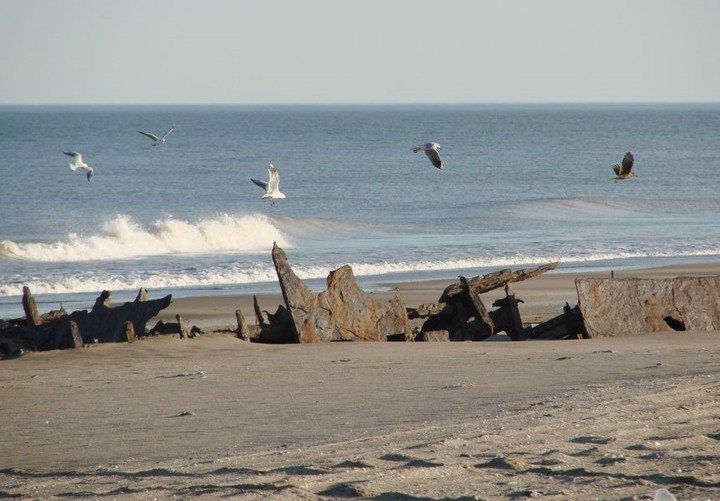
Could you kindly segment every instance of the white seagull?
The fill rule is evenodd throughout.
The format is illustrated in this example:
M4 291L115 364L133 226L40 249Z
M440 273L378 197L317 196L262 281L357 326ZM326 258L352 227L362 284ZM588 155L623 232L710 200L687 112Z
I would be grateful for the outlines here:
M423 150L435 168L442 169L442 159L440 158L439 151L441 147L438 143L432 142L427 142L421 145L413 147L413 152L416 153Z
M160 145L165 143L166 137L174 130L175 126L173 125L162 137L158 137L158 136L152 133L143 131L137 131L141 134L147 137L153 141L152 146Z
M287 196L279 190L279 175L276 169L271 162L268 166L268 171L269 181L267 182L258 180L251 178L251 181L266 191L260 199L269 199L271 206L275 206L275 199L283 199Z
M73 163L69 164L70 169L74 172L78 170L85 171L88 182L90 182L93 174L93 168L83 162L81 153L76 152L62 152L65 154L74 158Z

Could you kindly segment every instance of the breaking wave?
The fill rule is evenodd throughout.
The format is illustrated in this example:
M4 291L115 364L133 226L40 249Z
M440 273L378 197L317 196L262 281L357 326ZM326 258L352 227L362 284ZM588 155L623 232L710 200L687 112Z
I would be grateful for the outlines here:
M37 277L5 284L0 283L0 297L22 295L22 285L27 285L36 294L96 293L106 289L117 291L145 288L151 290L194 289L202 296L201 289L216 288L230 288L241 285L277 283L277 276L272 263L255 262L251 264L239 264L196 268L192 271L176 269L159 272L117 273L88 270L70 275L41 278ZM472 270L476 275L508 267L512 268L533 266L559 260L562 267L582 266L636 259L656 259L718 256L718 249L710 247L676 252L653 252L625 251L562 255L549 254L528 256L483 257L435 260L366 262L330 262L321 265L291 262L293 270L302 280L324 280L330 271L349 263L357 277L374 277L374 279L411 280L418 274L459 270Z
M97 234L85 235L71 232L65 240L48 243L18 243L8 240L0 241L0 256L38 262L61 262L130 259L139 257L178 254L195 254L221 252L249 252L267 250L276 242L281 246L293 248L284 233L265 216L258 214L236 216L225 214L193 222L167 217L145 227L126 215L120 215L105 223Z

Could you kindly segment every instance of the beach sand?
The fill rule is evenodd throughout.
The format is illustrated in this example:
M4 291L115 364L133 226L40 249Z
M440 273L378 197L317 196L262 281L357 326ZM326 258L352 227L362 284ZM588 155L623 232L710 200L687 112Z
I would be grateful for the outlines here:
M0 363L0 498L211 499L229 497L248 499L651 499L657 488L666 487L679 499L720 499L720 332L675 332L671 333L632 333L616 338L564 341L433 343L333 343L309 345L258 345L221 334L205 334L191 340L165 336L127 344L103 344L75 350L34 353ZM575 305L574 274L550 273L512 286L522 300L523 319L559 315L565 302ZM253 318L252 297L179 298L162 314L170 321L179 313L187 322L204 328L235 327L235 308ZM450 280L396 285L409 307L436 300ZM615 276L720 275L720 263L627 271ZM275 311L280 295L259 296L262 308Z

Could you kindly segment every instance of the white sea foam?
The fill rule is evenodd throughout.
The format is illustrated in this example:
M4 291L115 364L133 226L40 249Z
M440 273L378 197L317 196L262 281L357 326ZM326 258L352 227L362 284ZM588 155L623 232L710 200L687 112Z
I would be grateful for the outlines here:
M233 252L261 251L271 248L273 241L284 247L293 248L285 236L265 215L256 214L235 216L224 214L213 218L193 222L167 217L157 221L149 227L143 227L128 216L120 215L105 223L97 234L83 235L72 233L64 240L48 243L18 243L7 240L0 242L0 256L42 262L60 262L129 259L146 256L193 253Z
M250 284L277 283L277 275L270 261L243 265L237 264L225 267L198 268L192 271L176 271L141 273L126 275L93 272L53 277L33 278L9 284L0 284L0 296L17 296L22 294L22 285L27 285L36 294L98 293L103 290L136 290L140 288L154 289L197 288L229 287ZM413 273L440 272L459 270L477 270L478 275L496 269L527 267L559 260L562 266L567 266L635 259L714 256L718 254L718 249L704 249L677 253L660 252L648 253L629 251L624 252L577 254L562 256L549 254L532 256L483 257L446 260L375 262L332 262L322 265L307 265L290 262L294 271L302 280L325 279L330 271L346 264L350 264L356 277L376 277L405 275L410 278Z

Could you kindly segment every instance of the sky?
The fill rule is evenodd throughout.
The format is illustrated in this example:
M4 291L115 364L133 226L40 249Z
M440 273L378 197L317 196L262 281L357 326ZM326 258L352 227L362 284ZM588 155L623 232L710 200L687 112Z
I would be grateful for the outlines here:
M361 0L0 0L0 104L145 104L424 103L607 102L720 102L720 0Z

